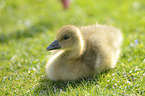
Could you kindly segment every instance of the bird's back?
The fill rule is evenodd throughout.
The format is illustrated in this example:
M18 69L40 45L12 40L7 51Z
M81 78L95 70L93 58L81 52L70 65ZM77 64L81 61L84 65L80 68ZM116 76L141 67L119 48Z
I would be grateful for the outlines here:
M100 25L95 25L91 26L81 27L80 29L84 38L85 44L86 46L85 51L83 56L82 54L82 59L85 64L89 66L91 66L89 67L98 71L95 72L99 73L102 72L102 71L107 69L114 68L119 57L121 41L122 41L122 35L120 31L119 30L112 27Z

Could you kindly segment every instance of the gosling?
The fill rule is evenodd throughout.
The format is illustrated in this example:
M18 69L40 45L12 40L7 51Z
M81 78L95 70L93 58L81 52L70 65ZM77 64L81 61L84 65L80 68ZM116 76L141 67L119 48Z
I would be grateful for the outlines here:
M109 26L101 25L95 25L89 26L77 27L73 25L67 25L63 27L57 32L57 34L55 39L46 49L47 51L54 50L58 50L53 55L48 61L46 65L46 73L49 79L50 79L54 81L62 80L60 81L73 80L77 80L83 78L87 78L100 73L109 69L114 68L118 60L120 52L120 48L122 40L122 33L117 29Z

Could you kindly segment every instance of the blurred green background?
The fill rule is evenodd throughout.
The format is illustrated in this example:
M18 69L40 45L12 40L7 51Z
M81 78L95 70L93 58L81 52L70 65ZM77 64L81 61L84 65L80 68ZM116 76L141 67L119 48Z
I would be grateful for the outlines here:
M145 83L144 85L145 75L145 38L145 0L71 0L69 9L64 10L60 0L0 0L0 78L0 91L0 95L49 95L89 95L125 95L123 94L132 95L143 95L145 90ZM92 80L76 82L75 81L69 82L54 82L49 80L45 75L45 65L49 56L49 52L45 51L46 47L52 42L58 29L64 25L73 24L79 26L96 24L96 23L114 26L122 30L124 37L121 56L116 68L112 70L108 73L93 78Z

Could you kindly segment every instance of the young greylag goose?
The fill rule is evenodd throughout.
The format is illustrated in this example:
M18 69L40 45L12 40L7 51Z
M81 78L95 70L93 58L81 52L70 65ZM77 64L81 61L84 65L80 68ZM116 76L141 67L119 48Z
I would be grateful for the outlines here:
M86 78L94 75L95 74L100 73L104 71L115 67L117 61L119 57L120 52L120 48L122 40L122 36L121 31L112 27L100 25L96 25L80 27L77 27L73 25L68 25L63 27L57 32L57 34L55 39L46 49L47 51L52 50L59 50L51 57L46 66L46 73L49 78L50 79L55 81L58 80L64 80L62 81L69 80L77 80L82 78Z

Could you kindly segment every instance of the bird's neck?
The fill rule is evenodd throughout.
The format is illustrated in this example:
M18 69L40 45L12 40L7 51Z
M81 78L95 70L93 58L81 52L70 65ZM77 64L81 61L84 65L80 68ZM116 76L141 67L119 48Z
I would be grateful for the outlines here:
M70 59L74 59L78 58L84 53L85 47L84 40L81 38L78 43L79 44L75 44L77 45L75 46L69 50L65 50L63 54L65 57L66 55L66 58Z
M79 29L76 28L76 37L78 37L75 43L75 47L74 45L71 49L65 50L64 51L62 55L66 57L68 59L74 59L78 58L84 53L85 49L85 45L84 40L82 34Z
M80 57L81 55L78 51L74 50L69 50L71 51L64 51L64 53L62 53L62 57L65 57L67 59L76 59Z

